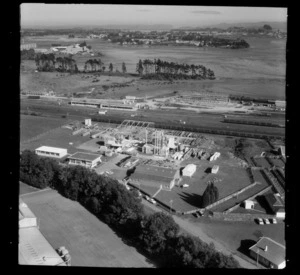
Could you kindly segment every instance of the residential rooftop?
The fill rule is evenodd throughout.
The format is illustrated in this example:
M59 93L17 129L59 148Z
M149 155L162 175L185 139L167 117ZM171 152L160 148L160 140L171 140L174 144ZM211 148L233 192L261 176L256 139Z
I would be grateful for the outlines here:
M278 265L282 264L285 260L286 250L285 246L267 237L263 237L259 239L259 240L256 244L249 248L249 249L263 257L269 261L277 265ZM267 248L266 252L265 250L266 246Z

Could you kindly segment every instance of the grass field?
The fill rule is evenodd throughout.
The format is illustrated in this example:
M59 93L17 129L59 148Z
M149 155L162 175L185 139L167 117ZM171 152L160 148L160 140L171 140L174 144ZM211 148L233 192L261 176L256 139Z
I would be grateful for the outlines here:
M27 204L40 221L40 230L45 237L55 249L63 245L70 251L72 266L116 267L153 267L153 265L143 256L136 251L136 249L125 244L107 225L100 221L78 203L65 198L58 194L56 191L50 190L22 196L23 201Z
M45 117L34 116L26 115L21 115L20 120L20 141L22 142L32 138L36 136L46 132L52 129L54 129L68 123L68 120L64 119Z
M80 135L72 135L72 131L68 129L61 128L57 128L50 132L45 135L43 135L36 139L28 143L21 144L21 150L27 149L31 150L35 150L37 148L41 146L50 146L69 149L68 150L68 154L72 154L78 151L83 151L77 149L77 146L90 139L89 138L88 136L84 137L79 134ZM70 142L72 143L74 144L70 144ZM32 126L27 126L30 127Z

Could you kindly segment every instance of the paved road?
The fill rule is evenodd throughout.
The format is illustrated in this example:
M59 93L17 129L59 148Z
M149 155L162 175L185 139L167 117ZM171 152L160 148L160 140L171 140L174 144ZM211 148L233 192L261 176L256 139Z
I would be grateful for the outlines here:
M198 237L203 241L207 243L213 243L216 249L217 250L227 255L232 255L239 263L242 268L251 269L257 269L257 267L251 263L243 259L236 255L231 251L227 248L218 242L208 236L197 226L188 221L181 218L177 216L173 215L174 221L184 230L190 234ZM149 207L155 211L163 211L163 210L144 200L142 200L142 203L147 207Z

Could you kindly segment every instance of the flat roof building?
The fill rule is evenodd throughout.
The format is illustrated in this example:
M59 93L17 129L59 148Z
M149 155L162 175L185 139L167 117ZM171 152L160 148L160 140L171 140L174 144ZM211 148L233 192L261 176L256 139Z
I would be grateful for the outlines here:
M70 156L69 155L68 161L69 159L69 165L78 165L83 166L88 168L92 168L96 166L97 166L97 164L101 162L101 155L89 153L77 152L76 153Z
M137 166L134 172L130 177L130 181L134 184L140 184L150 186L157 186L161 185L166 188L164 189L170 190L173 188L176 179L179 179L179 171L174 169L168 168L164 168L156 166L144 165L140 165L138 166Z
M45 238L39 230L37 223L37 218L24 202L20 198L19 203L19 226L18 263L21 265L31 265L62 266L66 266L66 264L62 258L58 254L55 250Z
M57 158L61 158L67 155L67 149L61 148L52 147L48 146L42 146L36 149L35 148L35 153L40 156L52 157Z
M286 247L281 244L267 237L261 237L257 243L249 248L251 257L252 257L258 262L259 262L265 266L271 268L277 269L281 269L285 268L286 264L285 256L286 254Z

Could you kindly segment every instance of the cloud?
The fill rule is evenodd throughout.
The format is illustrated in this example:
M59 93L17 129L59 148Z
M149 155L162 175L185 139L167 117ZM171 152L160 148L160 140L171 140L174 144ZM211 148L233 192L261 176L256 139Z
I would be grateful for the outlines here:
M196 11L191 11L191 13L200 14L207 14L218 15L222 13L218 11L203 10L194 10Z
M140 9L136 11L143 12L150 12L152 10L148 9Z

